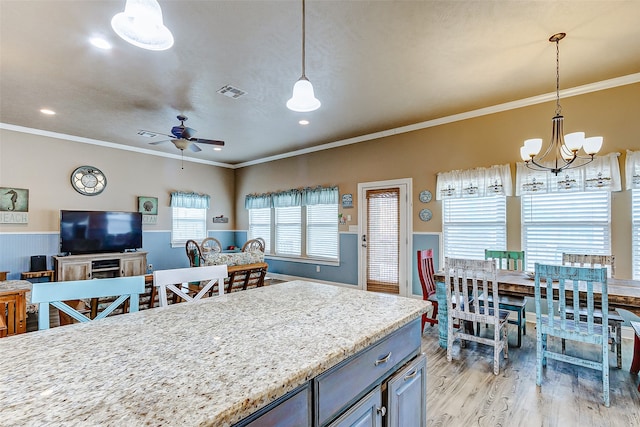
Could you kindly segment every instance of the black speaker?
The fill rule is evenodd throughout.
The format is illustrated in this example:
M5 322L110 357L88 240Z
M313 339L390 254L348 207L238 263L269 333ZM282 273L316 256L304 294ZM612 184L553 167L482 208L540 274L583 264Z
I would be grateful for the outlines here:
M36 256L31 256L31 260L30 269L31 272L40 271L46 271L47 269L46 255L38 255Z

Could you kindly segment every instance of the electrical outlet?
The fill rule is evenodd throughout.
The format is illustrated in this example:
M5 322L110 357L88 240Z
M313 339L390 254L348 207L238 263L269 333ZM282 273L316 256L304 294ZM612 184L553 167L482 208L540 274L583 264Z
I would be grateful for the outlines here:
M320 272L320 267L318 264L316 267L316 272Z
M148 264L148 271L153 271L153 264Z

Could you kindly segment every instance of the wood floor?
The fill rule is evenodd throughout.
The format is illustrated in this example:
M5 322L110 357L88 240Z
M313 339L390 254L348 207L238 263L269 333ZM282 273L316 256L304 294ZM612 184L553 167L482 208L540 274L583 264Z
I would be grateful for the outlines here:
M492 347L469 342L462 350L458 343L454 343L454 354L452 362L447 362L446 351L438 346L438 327L426 324L421 346L427 357L427 426L465 426L538 426L579 427L596 426L640 426L640 393L637 389L640 377L630 374L629 370L633 349L633 341L623 340L623 368L618 370L615 366L615 354L610 352L610 388L611 404L610 408L605 407L602 400L601 372L551 360L544 371L542 387L538 388L535 383L536 371L535 325L528 323L521 349L515 347L517 337L514 330L510 333L509 359L501 363L499 376L493 374ZM567 354L588 351L590 355L598 352L590 347L567 342ZM549 339L549 346L561 344ZM483 328L483 333L492 330Z

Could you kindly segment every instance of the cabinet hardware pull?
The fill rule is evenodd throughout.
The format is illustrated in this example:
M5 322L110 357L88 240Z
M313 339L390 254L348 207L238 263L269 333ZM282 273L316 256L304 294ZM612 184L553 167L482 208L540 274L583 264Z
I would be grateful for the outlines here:
M382 406L383 407L377 408L377 412L382 416L385 416L386 414L386 407Z
M374 366L378 366L380 364L388 362L388 361L391 356L392 352L389 352L384 358L376 360L374 364Z
M411 373L407 374L404 378L405 381L410 379L416 376L417 374L417 369L414 369Z

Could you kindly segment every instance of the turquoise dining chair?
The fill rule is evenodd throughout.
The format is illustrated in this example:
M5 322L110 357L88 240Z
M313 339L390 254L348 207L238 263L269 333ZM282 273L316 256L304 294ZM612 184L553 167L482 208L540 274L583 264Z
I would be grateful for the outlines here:
M536 343L536 385L542 386L542 370L545 366L548 358L601 371L602 375L603 397L605 406L610 407L609 384L608 308L607 269L551 265L535 263L535 275ZM557 338L596 345L599 347L600 356L596 360L581 356L588 352L581 352L575 355L569 355L553 350L546 345L549 336ZM594 314L597 295L601 298L602 319L599 323ZM573 316L568 313L568 306L585 311L585 317Z
M49 317L50 306L57 308L79 322L87 322L104 318L129 299L129 312L137 312L139 308L139 297L145 290L144 276L124 277L71 281L33 283L31 302L39 304L38 325L39 330L50 328ZM64 302L72 300L85 300L95 298L112 297L118 296L113 302L92 319Z

